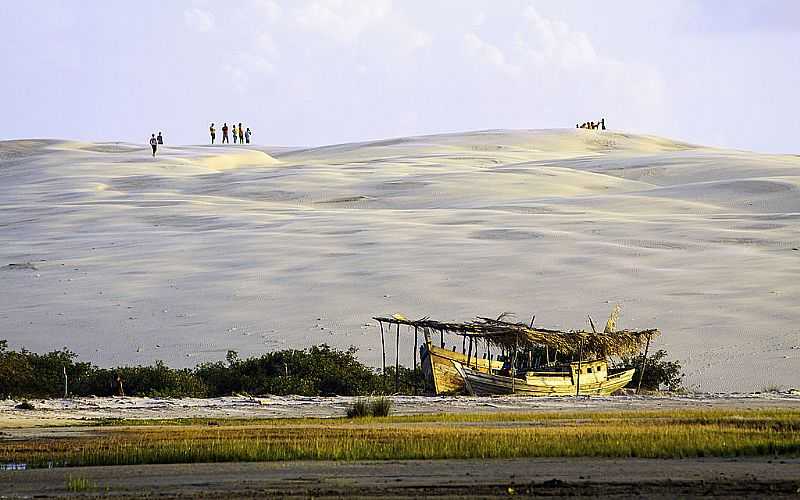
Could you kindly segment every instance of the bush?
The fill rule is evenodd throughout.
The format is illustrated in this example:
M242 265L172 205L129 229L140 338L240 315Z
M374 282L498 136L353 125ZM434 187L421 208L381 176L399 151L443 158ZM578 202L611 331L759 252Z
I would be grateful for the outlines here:
M666 350L659 350L655 353L648 356L642 381L641 388L649 390L658 390L663 387L671 391L677 391L683 388L683 380L684 374L681 366L678 361L667 361L663 359L667 356ZM641 376L642 361L644 357L644 353L634 357L622 357L623 367L627 369L636 368L632 381L625 387L634 388L638 387Z
M388 416L391 412L393 404L389 398L383 397L378 397L371 402L370 407L370 412L372 416L380 417L384 417Z
M238 393L283 395L292 394L311 396L343 395L350 396L382 392L382 380L374 370L362 364L356 357L357 348L351 348L345 351L338 350L324 344L303 350L283 350L244 360L240 360L234 351L229 351L226 363L219 362L200 365L194 372L208 387L211 394L217 395Z
M377 417L385 417L390 414L392 407L392 402L389 398L383 397L379 397L371 400L359 398L350 405L347 409L347 418L353 418L374 416Z
M367 400L359 398L348 407L346 413L348 418L366 417L371 415L371 410L369 402Z
M311 396L381 394L394 384L393 368L386 378L357 359L355 348L339 350L323 344L306 349L277 351L242 360L234 351L229 351L225 362L205 363L193 369L172 369L160 361L150 366L99 368L90 363L76 362L76 355L65 349L41 355L23 349L19 351L8 350L6 341L0 340L0 398L17 397L39 398L60 397L64 392L64 369L67 373L70 394L80 396L112 396L118 393L119 379L127 396L184 397L214 397L241 393L285 395L291 394ZM401 367L401 392L412 393L417 375L414 371Z

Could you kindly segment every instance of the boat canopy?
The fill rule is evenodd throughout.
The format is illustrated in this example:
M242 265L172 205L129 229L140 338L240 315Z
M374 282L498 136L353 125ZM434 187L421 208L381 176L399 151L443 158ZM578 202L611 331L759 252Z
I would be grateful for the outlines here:
M535 327L523 323L510 321L512 315L505 313L494 319L479 316L470 321L461 323L436 321L426 317L412 321L399 313L388 317L373 317L380 323L403 325L429 332L436 332L454 334L473 339L481 339L489 343L511 351L517 349L524 350L542 346L554 347L564 354L593 354L603 357L611 355L621 356L635 354L653 338L661 334L657 328L638 331L614 329L616 318L610 319L604 332L579 330L562 331Z

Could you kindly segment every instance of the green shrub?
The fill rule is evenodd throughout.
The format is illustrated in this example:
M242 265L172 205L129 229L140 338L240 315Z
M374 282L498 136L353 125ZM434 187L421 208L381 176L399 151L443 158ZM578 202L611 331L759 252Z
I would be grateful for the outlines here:
M384 397L378 397L371 401L370 406L370 415L378 417L384 417L388 416L391 412L393 404L391 399Z
M392 402L389 398L383 397L379 397L374 399L368 399L360 398L354 401L347 409L346 413L348 418L369 417L369 416L380 417L384 417L389 416L392 408Z
M348 418L366 417L371 415L371 409L369 401L364 399L359 398L350 405L347 409L346 413Z
M185 397L213 397L244 393L248 394L301 395L311 396L381 394L391 385L393 391L393 369L385 379L375 370L361 363L356 357L357 349L339 350L323 344L302 350L289 350L277 351L246 359L240 359L234 351L229 351L225 362L205 363L193 369L172 369L160 361L150 366L128 366L113 368L99 368L90 363L76 362L76 355L65 349L40 355L23 349L19 351L9 350L6 341L0 340L0 398L44 398L61 397L64 393L64 369L67 373L70 394L80 396L112 396L118 393L120 379L126 396ZM414 389L414 371L401 367L401 392L412 393Z
M642 378L641 388L649 390L658 390L663 387L671 391L677 391L683 388L683 380L684 374L681 366L678 361L667 361L663 359L667 356L666 350L659 350L648 357L644 370L644 378ZM627 369L636 368L632 381L625 387L634 388L638 387L641 376L642 361L645 354L641 354L633 357L622 357L623 367Z

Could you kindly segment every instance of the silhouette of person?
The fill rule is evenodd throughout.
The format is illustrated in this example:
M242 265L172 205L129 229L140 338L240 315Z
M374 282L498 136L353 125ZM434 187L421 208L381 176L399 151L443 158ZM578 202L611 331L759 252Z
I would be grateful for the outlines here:
M152 148L152 156L155 157L157 149L158 143L157 138L156 140L155 134L152 134L149 142Z
M602 130L606 130L605 119L603 118L601 118L600 125L601 123L601 128Z
M229 129L226 122L225 122L222 128L223 137L221 143L229 143L228 131Z
M241 121L238 125L239 143L242 144L244 143L244 131L242 127L242 125Z
M247 144L250 144L250 140L252 133L248 126L245 132L245 139Z
M235 122L232 126L232 131L233 141L235 145L237 142L238 135L237 130Z
M159 145L163 145L163 138L162 133L160 130L157 137L157 141Z
M211 144L213 145L215 141L215 130L214 123L212 122L209 129L211 138Z

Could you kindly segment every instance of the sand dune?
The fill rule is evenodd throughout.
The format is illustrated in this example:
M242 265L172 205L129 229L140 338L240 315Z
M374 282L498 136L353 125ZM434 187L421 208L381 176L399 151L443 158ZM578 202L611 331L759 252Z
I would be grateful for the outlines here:
M664 333L657 343L685 363L688 385L707 391L750 391L766 385L800 386L800 346L800 158L713 149L653 137L585 130L491 131L407 138L310 148L166 146L154 161L143 145L49 141L0 141L0 337L38 351L67 346L100 365L163 361L180 366L221 359L229 348L248 356L271 349L320 343L358 346L363 359L377 365L381 345L372 315L395 313L459 320L514 310L522 320L535 313L540 325L582 329L587 313L602 319L616 302L623 304L622 327L660 327ZM411 346L403 347L400 361L411 362Z

